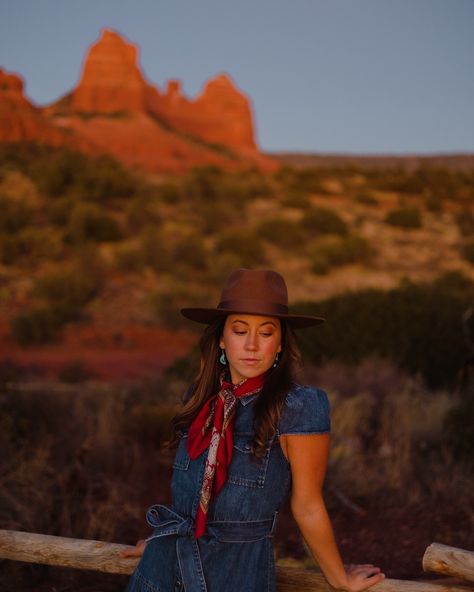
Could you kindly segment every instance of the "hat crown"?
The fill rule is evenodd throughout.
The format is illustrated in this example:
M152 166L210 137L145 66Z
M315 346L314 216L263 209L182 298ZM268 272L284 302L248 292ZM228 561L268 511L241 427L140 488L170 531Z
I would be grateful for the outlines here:
M272 311L276 312L283 313L288 311L288 293L285 281L281 275L272 270L258 270L238 269L229 276L223 288L221 295L221 300L218 306L219 309L234 308L239 303L245 303L244 307L248 308L248 303L253 302L256 307L256 312Z

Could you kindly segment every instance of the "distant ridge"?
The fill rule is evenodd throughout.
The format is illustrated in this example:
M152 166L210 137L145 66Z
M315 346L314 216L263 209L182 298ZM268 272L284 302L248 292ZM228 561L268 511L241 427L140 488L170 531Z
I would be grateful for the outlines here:
M464 153L421 155L414 154L400 155L365 155L321 153L266 152L268 156L279 163L295 167L344 166L353 165L362 168L390 168L401 167L406 170L414 170L424 165L429 166L440 166L455 170L474 170L474 153Z
M180 81L169 80L164 91L146 80L138 61L139 51L136 45L128 42L122 35L109 29L103 29L98 40L88 50L78 85L51 105L41 108L34 107L24 94L22 78L15 74L0 70L0 141L33 141L53 145L65 145L93 153L109 153L126 165L151 171L178 172L200 165L216 165L226 169L237 169L254 166L264 170L272 170L276 167L271 159L261 154L256 143L251 101L239 89L228 74L222 73L207 82L197 97L189 99L182 94Z

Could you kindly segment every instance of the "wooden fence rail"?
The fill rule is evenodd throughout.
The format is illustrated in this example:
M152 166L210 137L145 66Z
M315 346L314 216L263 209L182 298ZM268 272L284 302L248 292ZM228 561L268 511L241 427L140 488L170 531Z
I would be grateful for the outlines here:
M88 540L84 540L8 530L0 530L0 559L4 559L120 574L131 574L138 562L138 558L122 558L119 554L127 545ZM277 567L277 592L329 592L333 591L321 574L307 570L295 568ZM438 582L434 583L397 580L388 578L373 588L378 592L473 592L473 588ZM472 561L473 553L447 547L449 557L456 556L456 575L459 575L459 552L467 554L467 560ZM443 550L444 545L437 545L437 562L441 561ZM433 570L438 564L427 559L427 569ZM454 573L443 571L442 573Z

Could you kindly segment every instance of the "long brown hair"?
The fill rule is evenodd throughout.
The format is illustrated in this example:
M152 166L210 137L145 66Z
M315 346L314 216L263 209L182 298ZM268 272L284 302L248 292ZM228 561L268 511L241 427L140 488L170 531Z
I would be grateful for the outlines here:
M281 323L282 347L277 365L268 371L263 388L256 401L255 407L253 452L258 457L264 454L269 441L275 434L280 419L285 398L288 392L295 381L297 372L301 364L301 355L292 329L283 319ZM201 359L199 372L191 388L192 393L185 402L184 409L173 418L174 437L171 444L176 444L182 431L187 429L205 402L219 391L219 378L223 368L219 361L220 348L219 343L222 336L225 322L225 316L208 325L202 335L200 342Z

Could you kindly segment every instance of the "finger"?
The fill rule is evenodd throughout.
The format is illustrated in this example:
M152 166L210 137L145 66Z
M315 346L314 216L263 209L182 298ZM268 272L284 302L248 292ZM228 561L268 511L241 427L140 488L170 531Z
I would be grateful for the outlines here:
M137 547L131 547L120 551L120 556L125 557L132 557L141 556L142 554L142 549Z

